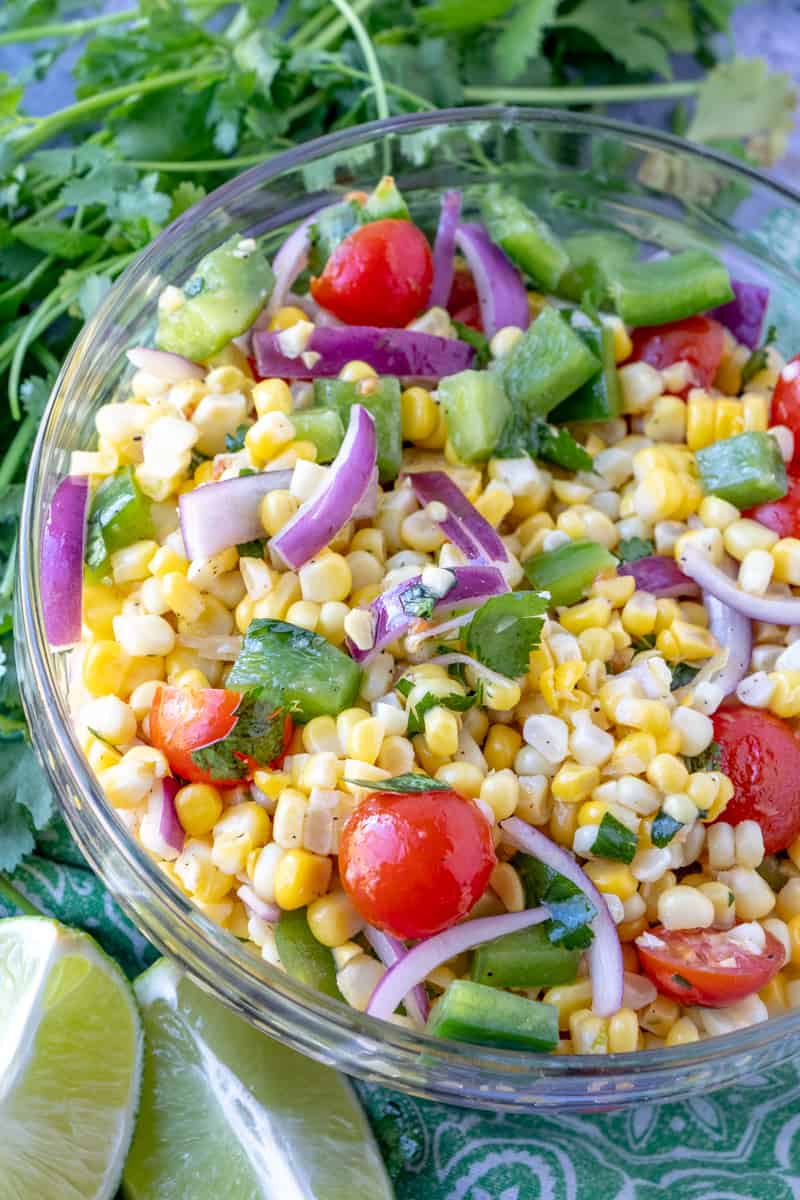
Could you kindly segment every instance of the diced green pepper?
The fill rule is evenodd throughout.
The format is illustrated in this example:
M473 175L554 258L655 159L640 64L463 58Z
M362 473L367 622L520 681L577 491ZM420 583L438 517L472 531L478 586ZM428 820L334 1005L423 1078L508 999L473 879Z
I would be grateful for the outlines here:
M350 410L353 404L362 404L374 416L377 439L377 460L381 482L390 482L396 478L400 469L402 457L402 441L400 407L401 388L397 377L385 376L379 378L372 377L354 382L337 379L317 379L314 384L315 400L321 406L334 408L338 412L344 426L348 425Z
M696 457L704 492L726 500L741 510L786 496L788 488L786 470L777 442L771 435L763 432L747 432L715 443L697 452Z
M603 421L617 417L621 411L622 397L616 362L613 330L603 323L589 327L577 329L578 334L602 363L602 369L588 380L572 395L558 405L551 415L554 422Z
M547 306L531 325L504 361L502 369L503 382L514 409L530 417L545 416L556 406L572 394L601 369L601 362L555 308Z
M392 176L384 176L369 195L362 209L362 218L367 221L372 221L386 219L410 219L408 207L398 188Z
M551 1051L559 1042L558 1010L553 1006L466 980L455 980L432 1008L427 1024L427 1032L439 1037L468 1043L537 1051Z
M153 538L154 532L150 502L143 494L136 480L133 466L125 466L103 480L94 494L88 515L85 560L86 566L92 578L98 580L104 578L110 571L110 555L135 541Z
M530 559L523 565L526 577L536 591L549 591L551 606L571 605L579 601L601 571L616 567L618 561L603 545L587 540L578 540L562 546L554 550L541 552Z
M471 971L472 981L491 987L533 988L573 982L576 978L581 954L581 949L570 949L551 943L542 925L529 928L505 935L478 947L474 954Z
M702 249L690 249L671 256L619 266L608 281L618 315L628 324L635 326L658 325L677 320L702 312L731 300L733 295L727 268L714 254Z
M634 239L620 231L611 230L607 231L588 231L576 234L566 239L564 244L571 263L558 282L557 290L558 294L579 303L587 292L591 293L595 304L602 304L608 297L608 281L622 265L631 263L637 256L637 245Z
M362 223L361 207L354 199L331 205L321 210L310 228L310 240L309 269L313 275L321 274L329 258L338 245L355 229Z
M519 198L497 186L493 186L488 190L482 209L484 220L493 241L499 244L509 257L547 291L553 291L562 275L569 265L569 257L561 241L547 223L525 205Z
M456 455L461 461L469 463L484 461L491 457L504 426L511 412L511 405L497 372L468 370L442 379L438 387L438 397L444 408L448 437Z
M314 445L317 451L316 461L323 464L331 462L337 454L345 435L344 425L338 412L331 408L313 407L308 409L293 411L290 418L295 430L295 435L298 440L309 441Z
M182 355L194 360L208 359L251 325L263 307L273 287L274 275L263 247L258 242L236 235L200 260L192 277L182 286L183 300L178 307L159 309L156 343L161 349Z
M286 710L301 724L321 715L335 715L354 704L360 687L362 671L351 658L318 634L286 622L270 619L256 619L248 626L243 646L229 674L226 686L234 690L258 689L261 697Z
M283 911L275 930L276 945L281 963L289 975L335 999L343 1000L336 981L336 969L332 951L316 940L309 927L305 907L292 911Z

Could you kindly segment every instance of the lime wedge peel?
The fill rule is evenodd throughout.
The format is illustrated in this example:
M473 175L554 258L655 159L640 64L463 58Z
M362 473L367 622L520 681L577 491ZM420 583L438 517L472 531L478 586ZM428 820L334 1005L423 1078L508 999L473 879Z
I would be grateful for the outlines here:
M131 989L118 967L88 936L43 917L17 917L0 921L0 1130L0 1177L10 1196L35 1196L37 1200L110 1200L118 1188L138 1106L143 1048L142 1028Z

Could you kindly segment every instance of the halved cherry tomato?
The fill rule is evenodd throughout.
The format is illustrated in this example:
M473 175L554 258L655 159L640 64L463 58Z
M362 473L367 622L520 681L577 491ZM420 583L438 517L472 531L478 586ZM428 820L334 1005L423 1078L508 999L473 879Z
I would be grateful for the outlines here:
M340 879L356 908L368 922L400 938L422 938L448 928L466 914L483 893L496 860L490 827L474 803L451 790L410 793L375 793L359 805L344 827L339 854Z
M693 369L693 380L683 391L687 393L690 387L707 387L712 381L720 364L725 345L723 326L718 322L705 316L694 316L660 326L644 327L635 330L632 336L633 348L631 359L646 362L659 370L680 361L688 361Z
M793 463L800 463L800 355L797 355L786 364L779 374L772 399L771 408L771 425L786 425L794 435L794 450Z
M685 1005L700 1005L708 1007L723 1007L733 1004L762 989L781 968L785 960L784 947L771 933L765 931L765 949L759 953L749 951L730 937L730 932L707 929L689 930L669 930L657 926L637 939L636 946L641 963L647 975L660 993ZM651 938L656 938L663 945L654 947Z
M754 820L761 826L766 854L770 854L786 848L800 835L800 740L787 722L770 713L741 706L721 708L713 717L714 737L721 749L721 770L731 778L736 791L719 819L733 825L745 820Z
M477 289L471 272L464 267L457 267L454 273L453 281L446 307L453 319L482 333L482 325L480 307L478 301Z
M778 500L757 506L743 513L743 515L758 521L782 537L798 537L800 533L800 475L796 472L787 471L788 489L786 495ZM800 414L798 420L798 432L796 437L800 439Z
M418 316L427 303L433 276L432 254L424 234L408 220L389 218L368 223L354 230L337 247L329 259L321 276L311 280L311 293L317 302L345 323L402 327Z

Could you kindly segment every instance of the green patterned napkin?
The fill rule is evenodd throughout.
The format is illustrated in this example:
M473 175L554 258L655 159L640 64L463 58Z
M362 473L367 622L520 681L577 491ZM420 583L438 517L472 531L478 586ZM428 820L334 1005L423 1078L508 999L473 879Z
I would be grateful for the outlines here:
M701 1094L682 1103L642 1106L620 1112L585 1116L511 1116L463 1109L422 1101L372 1085L358 1085L400 1200L797 1200L800 1195L800 1069L790 1064L709 1096ZM157 956L84 863L60 821L39 837L38 853L18 868L13 885L42 911L91 932L132 978ZM13 908L0 896L0 915L9 915Z

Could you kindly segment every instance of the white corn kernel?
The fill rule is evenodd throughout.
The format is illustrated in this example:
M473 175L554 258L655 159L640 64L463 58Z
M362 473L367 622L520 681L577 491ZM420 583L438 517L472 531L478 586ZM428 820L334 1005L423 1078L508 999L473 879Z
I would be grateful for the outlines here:
M154 655L163 656L171 653L175 645L175 632L171 625L162 617L157 615L144 614L142 615L121 615L113 618L113 627L115 639L126 652L134 657Z
M678 930L710 927L714 920L714 906L707 896L694 887L678 885L662 892L658 899L658 920L667 930Z
M527 718L523 727L523 737L528 746L532 747L551 764L560 764L566 757L568 752L569 736L569 729L566 722L557 717L540 714L535 714Z
M714 870L720 870L733 867L736 861L734 828L726 822L716 822L708 827L706 838L709 866Z
M758 671L744 677L737 686L736 691L737 698L745 705L755 708L767 708L775 691L775 684L765 671Z
M696 757L706 750L713 740L714 732L713 723L710 718L685 706L681 706L674 711L671 722L672 728L676 730L680 737L680 754L689 757Z

